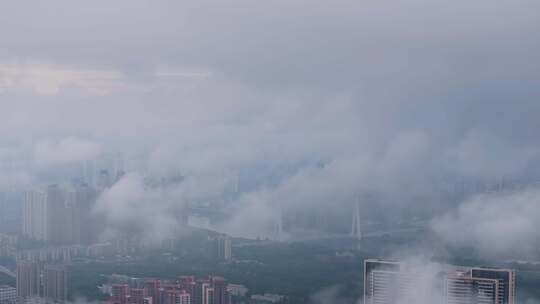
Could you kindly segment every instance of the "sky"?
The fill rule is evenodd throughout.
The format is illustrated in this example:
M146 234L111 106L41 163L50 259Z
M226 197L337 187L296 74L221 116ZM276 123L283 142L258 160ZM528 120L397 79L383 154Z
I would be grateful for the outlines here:
M345 206L366 190L382 193L382 204L404 209L419 197L431 201L436 200L436 185L447 178L486 181L539 178L540 162L540 100L540 2L533 0L463 1L422 0L266 1L152 1L132 0L80 2L63 0L26 2L0 2L0 160L5 164L29 163L17 170L4 169L0 177L0 186L35 183L35 170L91 159L106 151L119 151L134 157L143 154L148 171L160 176L180 169L191 177L176 193L183 199L218 196L224 180L240 172L248 172L251 179L261 167L266 168L256 187L241 196L235 204L235 216L223 229L232 233L244 231L245 222L270 222L279 205L313 208L320 206ZM439 233L453 243L456 238L448 233L494 201L489 213L505 212L504 198L480 197L464 202L434 225ZM140 198L152 198L155 194L132 190L140 185L141 175L132 174L101 198L105 205L125 200L129 206L140 206ZM539 195L532 191L533 199L517 199L519 207L534 203ZM517 211L517 223L531 215ZM536 223L532 223L519 229L539 230ZM116 221L123 212L111 211L110 217Z

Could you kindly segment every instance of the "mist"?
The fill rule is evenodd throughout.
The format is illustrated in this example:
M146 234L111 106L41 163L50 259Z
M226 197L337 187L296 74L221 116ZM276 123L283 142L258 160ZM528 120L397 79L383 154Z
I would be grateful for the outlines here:
M276 241L285 243L317 238L350 236L351 217L357 203L367 241L413 227L429 246L403 245L399 250L450 252L464 250L498 261L515 260L538 261L540 232L537 183L540 179L540 38L540 2L533 0L462 1L421 0L343 1L334 4L319 0L256 2L237 0L230 2L149 0L94 1L83 3L63 0L31 3L6 2L0 3L0 192L25 192L55 184L68 188L90 185L98 190L90 214L101 219L100 243L128 236L155 245L191 234L193 226L239 239ZM313 303L348 302L339 296L341 285L336 284L313 295Z

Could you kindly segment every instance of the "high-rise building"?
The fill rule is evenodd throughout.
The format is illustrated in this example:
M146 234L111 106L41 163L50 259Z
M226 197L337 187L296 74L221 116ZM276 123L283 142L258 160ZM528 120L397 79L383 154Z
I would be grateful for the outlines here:
M64 191L57 185L50 185L47 187L46 200L47 213L46 222L47 220L46 240L54 244L64 244L67 236L66 221L69 217L66 207L66 196Z
M95 189L85 184L83 184L67 191L69 199L66 200L66 207L72 219L70 227L73 232L69 241L70 243L77 244L91 244L96 242L99 231L99 224L96 217L92 213L97 197L97 193Z
M360 240L362 239L362 235L360 217L360 200L358 199L359 200L355 203L354 210L352 220L351 233L352 238L353 236L356 240Z
M16 304L17 300L17 289L10 286L4 285L0 285L0 304Z
M215 304L229 304L229 297L227 289L227 283L223 277L215 276L213 276L209 278L214 292L214 298L212 303Z
M498 281L498 291L497 295L498 297L497 304L515 304L515 272L510 269L484 268L475 267L471 269L471 276L477 278L488 279L492 279Z
M159 304L176 304L176 297L175 290L167 290L163 289L160 293L161 293L161 303Z
M249 290L248 288L243 285L239 284L228 284L227 287L227 292L228 292L230 296L237 297L245 297Z
M126 304L128 299L129 291L129 286L126 284L113 284L111 289L112 293L112 302L115 304Z
M183 290L176 294L176 303L174 304L191 304L191 296L187 291Z
M23 235L32 239L48 241L54 244L90 244L96 241L99 229L96 217L92 215L92 209L97 197L96 191L92 188L84 184L71 188L63 188L57 185L50 185L44 190L34 190L26 192L23 207Z
M393 261L371 260L364 260L364 304L382 304L386 303L391 304L397 303L399 295L399 287L401 264L398 262Z
M156 279L147 279L149 280L145 280L144 285L148 298L149 296L152 300L152 303L156 304L160 304L159 291L160 287L161 289L161 284L160 280Z
M496 280L490 279L475 278L471 277L466 273L461 274L453 274L445 278L445 281L443 293L443 298L447 300L445 303L450 304L473 303L497 303L498 284Z
M395 261L389 261L369 259L364 261L364 304L388 304L421 302L427 300L433 303L458 304L514 304L515 286L515 274L513 270L505 269L497 269L473 267L463 267L448 265L441 265L435 269L428 269Z
M16 270L16 285L17 297L20 299L25 299L41 295L40 294L40 269L38 263L34 262L26 261L17 261Z
M195 292L193 296L193 304L213 304L214 302L214 290L210 281L208 280L198 280L195 287Z
M22 232L24 236L37 240L47 240L47 205L46 192L38 190L25 191L23 207L23 223Z
M215 292L213 288L209 286L204 286L203 289L203 295L202 304L213 304L214 302L214 300Z
M68 273L67 269L65 265L46 265L43 272L44 288L44 297L57 303L61 303L67 301L68 281Z
M63 194L60 188L56 185L50 185L45 191L39 190L33 190L25 192L25 197L23 209L23 235L33 239L51 241L56 243L60 243L67 229L63 224L66 219L64 200Z
M226 235L221 235L216 238L217 249L217 256L219 260L228 261L232 260L232 243L230 237Z
M144 304L144 298L147 297L147 294L145 289L143 288L131 288L129 291L129 296L128 303L131 304Z
M181 276L179 280L179 287L181 290L185 290L186 292L190 294L191 298L192 299L195 292L196 284L196 282L195 277L191 276Z

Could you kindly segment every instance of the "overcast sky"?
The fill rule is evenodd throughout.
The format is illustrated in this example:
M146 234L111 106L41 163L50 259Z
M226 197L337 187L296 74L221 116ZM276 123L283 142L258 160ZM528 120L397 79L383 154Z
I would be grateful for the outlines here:
M38 167L88 159L104 151L145 152L150 168L159 172L177 168L203 176L200 181L206 188L214 173L255 167L261 163L296 164L306 161L325 161L326 167L306 166L271 189L242 200L257 200L268 197L294 203L350 201L362 188L404 193L421 189L435 176L448 175L487 180L538 175L540 140L540 2L536 0L461 1L424 0L264 1L146 1L134 0L104 1L3 1L0 6L0 159L28 158ZM0 183L32 180L32 173L13 172L0 178ZM125 185L137 185L136 178Z

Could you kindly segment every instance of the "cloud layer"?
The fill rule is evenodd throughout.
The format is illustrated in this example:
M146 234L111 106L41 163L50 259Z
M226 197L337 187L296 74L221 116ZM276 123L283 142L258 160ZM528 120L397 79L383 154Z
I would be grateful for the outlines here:
M429 213L444 203L439 190L461 181L469 183L499 180L534 180L539 178L540 55L540 2L532 0L468 1L417 0L349 1L329 4L325 1L290 1L256 2L241 0L224 3L209 1L94 1L82 4L63 0L54 3L39 1L31 6L14 1L0 4L0 35L3 40L0 52L0 149L24 152L2 161L4 168L17 161L22 170L6 170L0 181L21 180L29 184L34 167L47 167L91 159L102 151L124 152L129 163L145 174L160 176L181 172L186 178L178 199L168 199L164 206L150 211L142 202L158 200L154 193L145 189L140 177L129 176L102 197L111 204L110 220L122 222L149 216L160 218L175 201L219 197L238 175L242 192L232 200L237 215L226 228L236 232L245 220L267 223L281 207L314 209L320 206L348 206L363 192L375 193L384 209L399 214L410 207ZM454 221L469 221L467 209L497 213L479 203L466 203ZM515 221L516 233L529 229ZM152 232L162 230L145 224ZM452 226L444 219L441 227Z
M540 215L540 206L538 202L540 198L540 190L534 188L514 193L502 194L489 194L477 196L464 203L454 212L433 220L432 227L444 243L462 247L476 248L483 256L495 256L502 255L510 258L523 257L531 258L538 254L537 250L540 239L539 225L537 220Z

